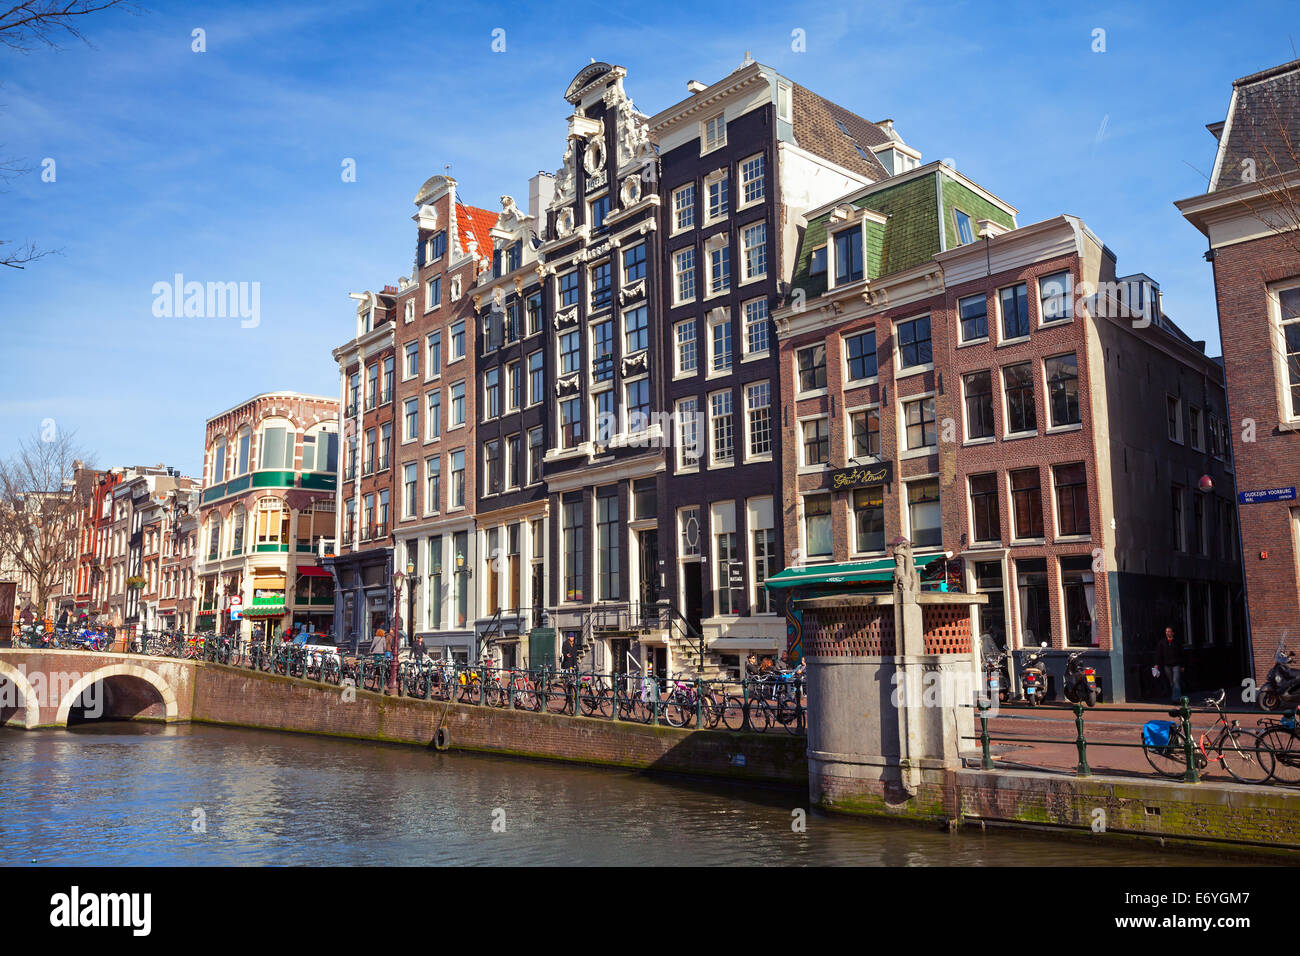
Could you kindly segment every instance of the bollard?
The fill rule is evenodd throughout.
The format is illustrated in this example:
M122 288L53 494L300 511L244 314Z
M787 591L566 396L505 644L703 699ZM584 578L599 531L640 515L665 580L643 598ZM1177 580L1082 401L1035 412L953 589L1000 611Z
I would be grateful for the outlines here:
M1084 737L1084 724L1083 720L1084 706L1082 702L1076 702L1074 706L1077 736L1076 740L1079 756L1079 761L1076 772L1078 777L1086 777L1092 775L1087 761L1086 748L1086 741Z
M1192 783L1199 783L1199 775L1195 763L1195 754L1190 723L1190 711L1188 697L1182 696L1179 710L1184 738L1184 751L1186 762L1186 769L1183 782Z
M976 701L980 712L981 730L981 742L982 756L981 767L985 770L995 769L991 759L990 746L990 739L988 729L988 713L989 706L987 702L983 700Z

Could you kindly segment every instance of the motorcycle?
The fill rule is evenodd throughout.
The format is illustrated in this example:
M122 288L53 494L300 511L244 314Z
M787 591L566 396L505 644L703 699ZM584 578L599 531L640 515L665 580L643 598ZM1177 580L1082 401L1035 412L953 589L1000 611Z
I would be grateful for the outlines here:
M996 699L1001 702L1006 702L1009 698L1009 677L1005 670L1006 654L998 650L984 656L984 677L986 694L989 701Z
M1268 672L1257 699L1262 710L1275 711L1287 707L1294 707L1300 703L1300 671L1294 667L1295 655L1279 643L1275 656L1275 662Z
M1021 682L1024 688L1025 703L1029 706L1036 706L1039 701L1045 698L1047 687L1045 669L1043 662L1043 650L1048 646L1046 642L1042 642L1039 650L1030 652L1024 660L1021 671Z
M1072 653L1067 659L1065 671L1064 693L1067 699L1072 702L1084 701L1088 707L1093 707L1097 702L1097 690L1095 669L1085 663L1082 659L1084 651L1080 650Z

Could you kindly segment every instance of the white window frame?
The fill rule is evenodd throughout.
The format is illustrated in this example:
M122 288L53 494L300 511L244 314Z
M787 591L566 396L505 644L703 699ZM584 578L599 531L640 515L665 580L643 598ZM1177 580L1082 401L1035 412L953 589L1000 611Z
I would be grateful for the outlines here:
M742 336L741 347L742 361L754 358L764 357L770 354L771 348L771 341L774 331L771 326L770 305L767 296L761 296L742 302L740 308L741 319L740 323ZM763 303L763 316L762 320L767 326L766 330L767 344L763 349L750 350L749 345L750 340L749 331L751 325L750 310L757 303Z
M673 305L681 305L696 301L699 297L699 259L695 245L691 245L678 250L672 253L673 295ZM690 269L692 292L689 297L681 297L681 278L687 270L681 267L682 258L689 255L691 262Z
M1300 288L1300 277L1270 284L1266 289L1268 318L1273 345L1274 379L1277 397L1279 418L1287 423L1300 423L1300 404L1293 399L1286 357L1285 328L1299 319L1284 323L1282 319L1281 298L1282 293ZM1231 435L1229 431L1228 440L1230 449ZM1231 461L1230 452L1226 460Z
M735 367L735 330L731 326L730 310L725 307L719 307L710 310L706 318L706 347L707 359L706 378L718 378L732 374ZM715 370L714 328L723 325L728 325L728 338L730 345L728 352L726 366Z
M742 389L744 418L744 448L743 459L744 463L771 461L773 456L771 450L777 439L775 432L775 418L773 414L772 385L770 380L765 379L746 383ZM753 453L751 449L753 435L750 398L751 391L760 387L765 387L767 391L768 441L769 448L767 452Z
M1067 269L1040 276L1036 280L1036 286L1038 298L1038 327L1042 328L1068 324L1074 320L1073 295L1074 284L1072 271ZM1064 301L1066 316L1052 319L1046 319L1043 304L1043 284L1045 280L1052 279L1065 275Z
M761 152L742 159L737 163L739 193L738 197L740 201L734 205L737 210L745 209L762 203L766 198L766 176L767 168L766 155ZM747 167L757 162L761 165L757 176L746 177ZM758 195L751 199L746 199L747 187L758 182Z
M734 394L732 389L721 389L707 394L707 423L708 461L710 469L732 467L736 461L736 418ZM715 396L725 395L729 396L730 408L729 414L731 421L731 456L727 459L719 459L716 455L717 447L715 441L715 434L714 425L715 421L714 402Z
M697 226L696 217L696 198L695 183L691 182L678 187L672 191L672 228L669 235L676 235L693 229ZM679 205L681 198L689 189L690 193L690 204L685 206ZM683 213L688 213L690 218L688 223L681 222Z
M725 110L700 121L700 156L726 147L727 143L727 127ZM720 135L710 140L710 128L717 124L716 128Z
M740 229L742 284L760 280L766 278L768 274L768 247L766 225L766 220L759 220ZM762 248L762 259L763 267L761 272L750 272L750 253L757 248ZM762 242L751 247L748 243L748 238L758 230L762 231Z
M673 357L674 378L683 378L698 375L700 365L699 360L700 346L698 333L699 323L696 317L691 318L674 323L673 330ZM690 343L693 347L693 367L688 369L683 367L681 362L683 341L681 337L681 330L689 327L692 333Z
M829 414L824 411L797 417L796 422L796 437L798 470L800 474L824 472L830 469L832 456L831 425ZM806 458L806 445L804 429L806 424L820 420L826 422L827 436L827 462L809 464Z

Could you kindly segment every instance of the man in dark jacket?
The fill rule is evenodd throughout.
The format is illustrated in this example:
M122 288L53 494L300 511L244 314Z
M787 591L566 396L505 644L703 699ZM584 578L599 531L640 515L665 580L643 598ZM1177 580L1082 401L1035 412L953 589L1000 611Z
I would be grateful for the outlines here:
M574 670L577 666L577 660L578 654L573 635L571 633L566 639L562 648L561 663L561 668L565 670Z
M1166 627L1164 635L1157 645L1155 652L1155 665L1158 677L1162 677L1169 683L1172 702L1180 703L1182 695L1182 677L1184 662L1182 643L1175 639L1173 627Z

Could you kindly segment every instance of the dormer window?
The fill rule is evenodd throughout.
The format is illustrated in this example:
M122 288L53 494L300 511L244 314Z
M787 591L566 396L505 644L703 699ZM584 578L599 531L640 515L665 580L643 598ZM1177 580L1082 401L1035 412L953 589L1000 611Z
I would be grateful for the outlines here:
M809 275L818 275L826 273L827 269L827 246L822 246L812 250L810 258L809 271Z
M703 123L702 146L702 152L707 152L726 146L726 128L725 115L719 114Z
M971 217L967 214L958 209L954 209L953 213L956 227L958 242L963 245L968 244L974 241L974 234Z
M780 120L787 122L792 122L792 101L791 97L792 91L790 86L778 84L777 93L777 113Z
M838 286L861 280L864 274L863 265L862 229L859 224L835 234L834 238L835 258L835 284Z

